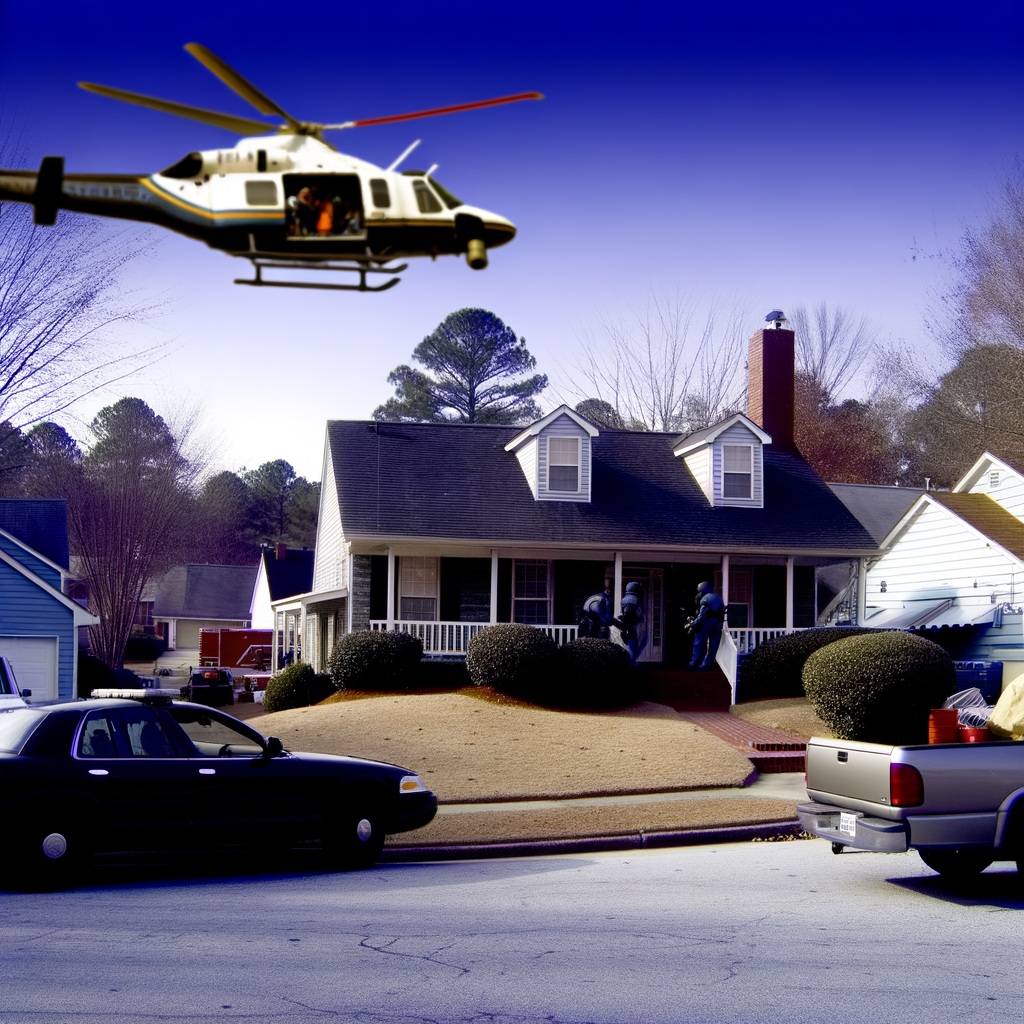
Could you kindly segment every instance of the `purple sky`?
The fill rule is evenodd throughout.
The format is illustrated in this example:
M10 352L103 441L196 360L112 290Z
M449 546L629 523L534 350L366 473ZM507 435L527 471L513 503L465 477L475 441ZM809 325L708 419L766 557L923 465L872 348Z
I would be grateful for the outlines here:
M446 314L465 305L490 308L522 336L553 384L542 398L548 409L558 402L556 382L573 363L576 336L599 321L642 306L652 287L738 299L751 311L750 334L770 308L825 301L846 304L876 322L881 338L923 347L922 311L942 278L943 260L911 257L949 251L966 225L984 220L991 195L1013 167L1024 136L1024 7L1019 3L720 4L648 3L603 7L578 3L328 5L234 4L150 8L116 1L92 9L60 0L48 6L45 26L28 4L0 5L0 77L4 130L25 129L24 157L33 168L45 154L64 154L68 171L153 172L193 150L232 144L230 133L86 94L74 84L86 80L252 117L254 112L181 49L186 42L203 42L297 117L325 121L370 117L530 90L545 92L545 101L329 135L335 146L385 166L416 137L424 140L410 166L438 164L437 179L462 199L509 216L521 233L479 273L454 258L414 262L398 287L381 295L246 289L231 284L249 265L155 228L155 259L140 264L133 280L169 301L147 337L167 343L168 357L141 375L77 409L82 420L122 394L139 394L163 414L198 399L217 447L217 468L240 468L283 456L307 477L319 479L325 420L365 417L391 394L385 377ZM302 10L332 12L303 22ZM81 437L81 421L64 420Z

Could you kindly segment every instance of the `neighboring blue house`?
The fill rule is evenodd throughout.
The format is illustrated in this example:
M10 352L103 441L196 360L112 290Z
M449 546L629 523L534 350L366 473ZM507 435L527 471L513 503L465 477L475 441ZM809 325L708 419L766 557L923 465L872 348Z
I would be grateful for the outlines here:
M75 696L77 681L77 628L96 624L100 620L62 592L68 573L68 545L65 501L48 499L1 499L0 504L0 654L8 658L22 689L31 689L34 700Z

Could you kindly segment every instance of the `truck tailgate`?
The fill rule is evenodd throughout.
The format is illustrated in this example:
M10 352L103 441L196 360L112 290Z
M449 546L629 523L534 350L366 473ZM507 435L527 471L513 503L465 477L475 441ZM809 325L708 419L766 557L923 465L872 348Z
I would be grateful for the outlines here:
M895 819L901 816L898 810L889 807L890 783L889 769L893 746L814 737L810 740L807 750L807 769L808 795L812 800L827 804L837 804L870 814Z

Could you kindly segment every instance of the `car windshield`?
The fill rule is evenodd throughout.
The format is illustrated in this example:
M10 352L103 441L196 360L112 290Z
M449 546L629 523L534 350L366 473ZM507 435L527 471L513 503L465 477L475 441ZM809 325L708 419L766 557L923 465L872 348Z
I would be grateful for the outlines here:
M44 711L28 708L19 708L0 712L0 752L18 753L45 716Z

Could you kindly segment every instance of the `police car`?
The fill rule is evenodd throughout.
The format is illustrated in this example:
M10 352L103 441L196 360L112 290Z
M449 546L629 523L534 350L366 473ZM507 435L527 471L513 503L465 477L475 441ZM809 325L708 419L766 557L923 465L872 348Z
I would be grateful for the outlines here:
M433 820L438 803L419 775L395 765L352 757L287 751L277 737L266 737L242 722L207 706L177 700L178 690L93 691L93 699L50 705L0 708L0 811L14 846L9 863L32 882L59 886L72 884L95 852L215 848L222 843L285 847L301 840L319 839L329 866L339 870L367 868L377 861L386 835L417 829Z

